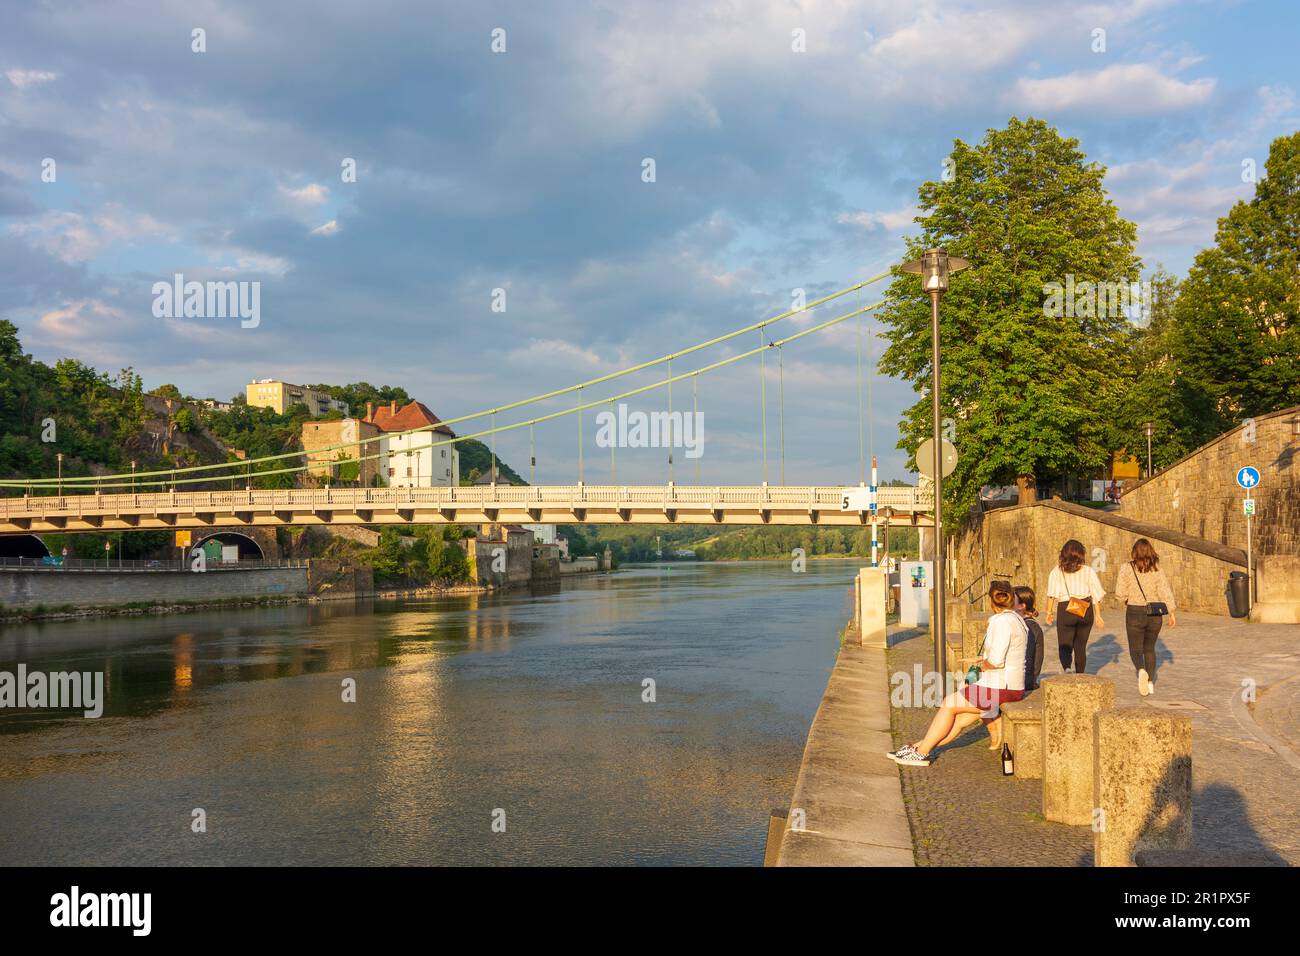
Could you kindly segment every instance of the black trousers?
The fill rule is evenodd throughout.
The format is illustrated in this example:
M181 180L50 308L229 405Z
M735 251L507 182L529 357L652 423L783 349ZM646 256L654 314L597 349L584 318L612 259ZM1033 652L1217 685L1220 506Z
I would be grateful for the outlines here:
M1156 674L1156 645L1158 636L1162 628L1164 617L1160 615L1148 615L1146 605L1141 606L1128 606L1126 610L1126 630L1131 659L1136 669L1146 669L1149 679L1154 681Z
M1094 621L1094 609L1091 601L1086 613L1082 618L1067 611L1068 603L1063 601L1058 604L1056 621L1059 657L1063 669L1071 668L1071 658L1073 658L1073 673L1085 673L1087 644Z

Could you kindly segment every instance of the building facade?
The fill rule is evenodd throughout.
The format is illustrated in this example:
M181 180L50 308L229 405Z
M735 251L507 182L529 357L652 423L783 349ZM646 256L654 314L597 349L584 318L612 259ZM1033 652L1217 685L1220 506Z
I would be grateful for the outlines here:
M398 409L396 402L377 408L370 404L364 423L373 426L380 434L379 476L388 487L430 487L459 485L459 454L454 444L445 442L456 437L451 429L445 425L422 403L414 401Z
M289 407L298 403L305 405L312 416L319 416L335 410L346 416L350 412L347 403L335 399L326 392L273 379L263 379L247 384L246 389L246 401L249 406L270 408L278 414L284 414Z
M307 459L309 474L328 483L357 481L365 488L375 484L374 478L379 473L380 461L376 456L382 454L380 430L371 423L353 417L332 421L309 421L302 424L301 440Z

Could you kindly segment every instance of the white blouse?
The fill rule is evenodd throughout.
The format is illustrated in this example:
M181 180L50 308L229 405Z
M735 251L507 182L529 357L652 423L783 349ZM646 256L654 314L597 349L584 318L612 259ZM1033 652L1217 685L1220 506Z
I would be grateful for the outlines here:
M976 684L992 689L1024 690L1025 664L1028 642L1028 629L1023 618L1013 610L1004 610L991 616L987 626L982 656L991 666L983 670Z
M1047 599L1059 602L1067 601L1073 598L1087 598L1098 604L1106 594L1095 570L1091 566L1085 565L1068 574L1061 571L1059 566L1052 569L1049 575L1047 591Z

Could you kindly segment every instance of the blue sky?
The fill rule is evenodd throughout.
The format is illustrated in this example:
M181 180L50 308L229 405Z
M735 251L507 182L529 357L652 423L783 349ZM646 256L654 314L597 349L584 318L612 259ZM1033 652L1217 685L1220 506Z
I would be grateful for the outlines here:
M943 3L567 2L454 4L62 3L7 4L0 41L0 315L18 324L25 347L46 362L70 355L106 370L132 365L150 387L172 381L189 394L229 398L254 378L400 385L448 418L603 374L784 311L797 287L811 298L881 271L902 252L920 182L937 178L955 137L972 142L1013 115L1046 118L1110 170L1106 181L1122 214L1137 223L1143 263L1182 275L1233 202L1251 195L1241 163L1264 163L1271 140L1300 126L1294 46L1300 14L1286 2ZM791 483L855 482L858 468L855 332L849 324L789 346L784 357L786 478ZM762 477L758 365L748 360L699 381L706 442L699 475L705 483L750 483ZM262 319L255 329L229 319L156 319L151 312L153 282L185 278L261 281ZM905 476L895 425L913 393L907 383L874 377L870 437L886 477ZM578 427L570 417L537 429L539 482L574 479ZM667 478L663 451L619 451L619 482ZM779 373L767 368L769 476L779 480ZM595 412L583 422L588 482L608 480L608 452L594 447ZM499 438L498 452L522 470L528 455L527 430ZM677 480L692 481L696 468L677 455ZM342 160L356 159L357 182L341 181ZM57 181L41 181L43 159L56 160ZM206 31L206 53L191 51L193 29ZM506 312L491 310L494 288L506 289ZM641 181L645 157L656 160L656 182ZM667 399L656 394L634 406L661 410ZM505 53L490 49L496 28L505 31ZM685 385L674 391L674 408L691 400Z

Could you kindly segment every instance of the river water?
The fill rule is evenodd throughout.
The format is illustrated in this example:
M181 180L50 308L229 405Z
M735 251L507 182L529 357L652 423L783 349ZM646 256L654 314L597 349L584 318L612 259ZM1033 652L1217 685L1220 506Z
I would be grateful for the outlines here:
M338 603L11 627L0 630L0 670L104 671L107 699L103 717L90 720L66 710L0 710L0 864L761 864L769 810L788 805L804 742L836 653L838 633L850 613L854 562L816 561L796 575L787 562L677 563L567 579L558 591L384 602ZM355 702L343 702L346 678L355 680ZM207 832L194 832L195 809L202 809Z

